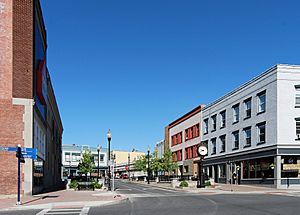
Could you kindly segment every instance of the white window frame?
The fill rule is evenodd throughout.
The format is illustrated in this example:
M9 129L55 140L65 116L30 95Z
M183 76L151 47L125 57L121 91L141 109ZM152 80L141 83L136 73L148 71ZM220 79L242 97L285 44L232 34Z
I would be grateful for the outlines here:
M221 146L220 152L225 152L226 150L226 135L224 135L220 136L219 140L220 138L220 144L221 142L220 146ZM225 141L222 141L223 140Z
M239 105L236 105L232 107L233 111L233 123L235 123L239 122Z
M244 101L245 116L245 120L247 118L251 118L252 106L252 102L251 98ZM248 117L247 113L248 109L250 111L250 115ZM249 103L249 107L248 105Z
M240 146L239 139L239 131L236 131L232 133L233 137L233 148L234 150L239 149L239 144ZM237 142L237 146L236 148L236 144ZM235 134L237 134L237 138L236 135Z
M204 119L204 134L207 134L209 129L208 124L208 118L206 119Z
M245 144L246 148L247 146L251 146L251 138L252 134L251 127L247 128L245 128L244 131ZM250 139L250 143L247 143L247 139ZM249 131L251 133L246 133ZM249 136L246 134L251 134Z
M265 143L266 141L266 123L264 122L262 123L257 124L257 143L260 144ZM261 131L264 126L264 141L261 141L261 133L262 135Z
M300 89L300 85L296 85L298 86L295 86L295 105L296 107L300 107ZM298 99L299 101L299 102L297 101Z
M226 127L226 111L225 110L221 112L220 113L220 128L222 128Z
M262 113L266 111L266 94L264 91L262 94L258 95L258 113ZM263 98L265 99L262 99Z
M217 115L213 115L211 118L212 126L212 131L215 131L217 127Z
M216 154L217 150L216 149L216 140L217 142L216 138L212 138L211 140L212 150L211 154Z

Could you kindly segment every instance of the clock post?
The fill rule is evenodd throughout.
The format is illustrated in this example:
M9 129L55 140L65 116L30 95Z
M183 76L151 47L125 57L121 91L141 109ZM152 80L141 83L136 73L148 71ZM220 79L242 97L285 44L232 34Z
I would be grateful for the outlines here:
M207 150L206 146L202 145L198 147L198 151L200 158L200 162L198 164L198 173L197 188L204 188L205 186L204 176L203 173L203 160L205 155L207 155Z

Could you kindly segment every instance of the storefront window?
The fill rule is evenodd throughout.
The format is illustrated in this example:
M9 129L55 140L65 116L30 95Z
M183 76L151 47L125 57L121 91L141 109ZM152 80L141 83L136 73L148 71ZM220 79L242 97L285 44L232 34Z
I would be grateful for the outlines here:
M43 159L42 161L39 157L38 159L34 161L33 170L33 180L34 186L42 186L43 184L43 180L44 166Z
M226 165L224 164L222 165L220 165L220 178L226 178Z
M272 157L268 157L266 158L255 159L251 160L243 161L243 177L244 179L253 178L274 178L274 169L271 168L271 164L273 164L274 160L274 158Z
M282 156L282 161L281 168L282 166L281 177L284 178L291 177L295 177L300 178L300 157L294 156Z

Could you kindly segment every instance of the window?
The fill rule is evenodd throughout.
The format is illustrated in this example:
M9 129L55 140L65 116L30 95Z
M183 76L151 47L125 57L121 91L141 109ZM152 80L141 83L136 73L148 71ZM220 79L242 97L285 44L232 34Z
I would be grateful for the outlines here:
M300 85L296 85L298 86L295 86L295 105L296 107L300 107Z
M243 119L247 119L251 117L251 98L248 99L244 101L245 114L245 118Z
M212 121L212 131L215 131L216 129L216 115L214 115L211 117Z
M251 146L251 127L248 127L244 129L245 141L245 146L243 147L247 147Z
M220 128L224 128L226 125L226 111L225 110L221 112L220 115Z
M65 161L69 161L67 162L71 161L70 158L70 152L66 152L65 155Z
M295 118L296 124L296 140L300 140L300 118Z
M233 135L233 150L239 149L239 131L236 131L232 133Z
M204 134L207 134L208 132L208 119L205 119L204 122Z
M266 92L264 91L262 92L258 94L257 93L258 99L258 114L261 113L265 112L266 108Z
M187 142L187 140L195 138L199 136L199 123L185 130L185 139ZM181 132L180 135L181 137Z
M216 154L216 138L212 138L214 139L211 139L212 149L212 153L211 151L212 156L214 154Z
M176 134L171 137L172 145L173 146L179 144L183 143L182 142L182 132L180 132Z
M257 124L258 136L258 144L265 143L266 139L266 123L264 122Z
M232 107L233 109L233 123L235 123L239 122L239 104L236 105Z
M226 135L221 135L223 136L220 136L221 147L220 152L222 152L220 153L225 152L226 146Z
M100 162L103 162L104 160L104 154L100 154Z

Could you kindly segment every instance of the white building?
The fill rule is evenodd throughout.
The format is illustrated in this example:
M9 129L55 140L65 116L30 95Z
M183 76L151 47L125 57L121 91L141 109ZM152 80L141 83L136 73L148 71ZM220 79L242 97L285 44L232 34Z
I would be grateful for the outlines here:
M62 154L63 174L63 178L78 176L79 172L78 166L82 157L82 154L86 151L90 151L94 159L95 168L92 174L92 176L97 177L98 173L98 158L99 160L99 167L100 175L101 177L105 176L108 168L108 150L105 148L100 148L99 155L99 159L98 156L98 152L96 147L91 147L87 145L78 145L72 144L70 145L63 145L62 148Z
M208 154L204 160L205 172L217 182L226 183L232 178L232 174L236 173L238 182L246 184L268 184L280 188L291 188L296 186L300 186L300 66L288 65L276 65L268 70L212 103L206 106L202 111L202 121L201 138L204 143L208 145Z

